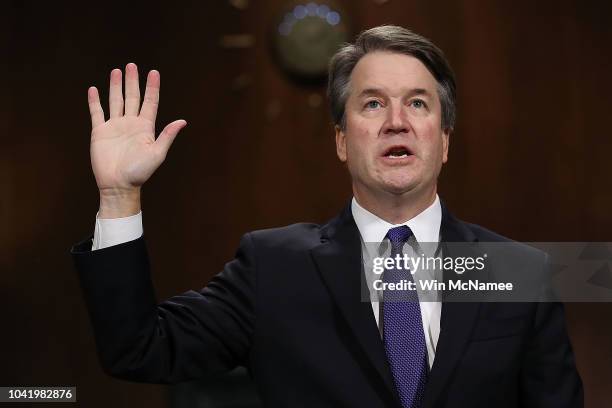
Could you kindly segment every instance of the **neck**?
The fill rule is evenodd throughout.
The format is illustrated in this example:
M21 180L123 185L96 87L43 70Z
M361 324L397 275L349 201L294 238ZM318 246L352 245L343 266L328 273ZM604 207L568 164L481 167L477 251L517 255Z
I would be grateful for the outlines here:
M356 200L363 208L382 219L392 224L401 224L413 218L429 207L435 200L437 190L435 185L432 190L424 192L418 192L412 191L400 194L396 194L385 192L378 194L371 194L360 191L353 186L353 193Z

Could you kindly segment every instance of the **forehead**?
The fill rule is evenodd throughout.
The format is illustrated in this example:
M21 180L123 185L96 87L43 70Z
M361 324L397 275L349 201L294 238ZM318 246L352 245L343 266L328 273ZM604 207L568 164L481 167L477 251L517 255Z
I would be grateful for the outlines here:
M391 95L401 94L417 88L424 89L433 95L436 89L437 83L433 76L422 62L413 56L403 54L388 52L373 52L367 54L358 61L351 74L350 81L351 95L358 95L362 90L371 88L383 90Z

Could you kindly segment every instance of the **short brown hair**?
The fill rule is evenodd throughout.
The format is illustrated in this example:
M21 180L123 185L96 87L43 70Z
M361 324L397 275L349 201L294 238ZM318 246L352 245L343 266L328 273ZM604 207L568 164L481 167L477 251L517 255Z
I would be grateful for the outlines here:
M456 116L456 87L454 74L442 51L429 40L405 28L391 25L383 25L363 31L356 39L354 44L347 44L340 48L332 58L329 67L328 87L327 92L334 124L345 130L346 124L345 107L349 94L349 85L351 73L359 60L369 52L380 51L386 51L413 56L421 61L435 78L438 84L438 94L441 104L442 115L441 125L444 130L453 130Z

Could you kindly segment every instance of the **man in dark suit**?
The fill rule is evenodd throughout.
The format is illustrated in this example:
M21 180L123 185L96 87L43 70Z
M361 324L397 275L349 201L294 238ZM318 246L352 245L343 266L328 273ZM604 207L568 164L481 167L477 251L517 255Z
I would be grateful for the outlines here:
M454 218L437 196L437 178L448 153L449 138L455 119L455 84L453 74L441 51L426 39L400 27L384 26L364 31L353 44L341 48L331 61L328 91L336 130L336 151L351 173L354 198L339 216L324 225L302 224L245 234L233 260L200 291L191 291L156 304L140 217L140 188L164 159L169 147L185 121L172 122L155 141L154 126L159 90L159 73L150 72L141 110L136 66L126 66L126 95L123 107L121 70L111 72L110 118L106 123L95 87L88 90L92 124L91 160L101 195L94 237L74 246L72 253L79 272L103 367L112 376L137 381L171 383L203 377L241 365L248 367L266 406L368 407L580 407L583 403L582 387L566 331L562 305L554 302L446 302L435 299L392 302L391 292L384 291L382 300L367 295L371 288L365 272L372 247L392 258L426 242L443 248L449 243L510 242L494 233ZM519 244L509 244L512 257L542 270L546 265L545 254ZM392 267L383 273L384 284L399 283L400 271Z

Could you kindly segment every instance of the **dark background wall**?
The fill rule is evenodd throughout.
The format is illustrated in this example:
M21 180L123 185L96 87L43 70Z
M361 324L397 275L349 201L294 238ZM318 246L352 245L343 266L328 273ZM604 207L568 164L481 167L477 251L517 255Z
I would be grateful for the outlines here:
M157 69L163 74L158 128L179 117L190 123L177 139L165 163L145 186L143 206L145 230L154 268L153 277L160 299L202 285L232 256L242 232L306 220L324 222L351 198L347 176L336 158L323 87L299 87L283 77L270 56L267 35L276 14L287 2L281 0L249 1L243 11L226 1L187 3L158 1L117 3L3 2L0 12L0 300L2 319L0 385L76 385L82 407L131 406L166 407L167 387L129 384L105 377L96 360L95 347L69 252L70 245L92 233L98 202L88 151L90 128L86 97L87 86L98 85L105 99L109 70L135 61L142 71ZM529 241L611 241L610 127L612 54L612 8L607 1L430 1L344 1L338 2L351 20L353 33L381 23L402 24L430 38L445 51L458 76L459 114L448 163L440 181L440 195L460 218L483 225L515 239ZM608 407L612 380L612 304L567 304L570 333L585 386L587 407ZM250 34L255 44L246 48L223 48L223 35Z

